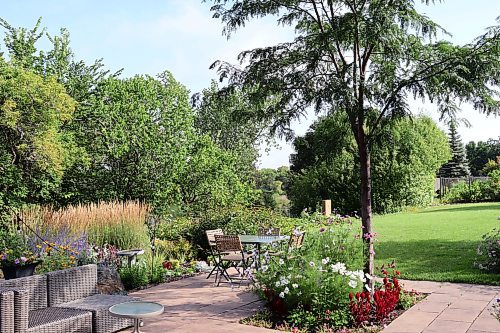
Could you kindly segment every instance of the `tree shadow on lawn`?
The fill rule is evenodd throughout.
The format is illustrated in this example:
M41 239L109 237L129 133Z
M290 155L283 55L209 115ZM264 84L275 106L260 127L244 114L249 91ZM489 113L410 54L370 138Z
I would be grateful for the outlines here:
M476 250L478 243L471 241L450 241L439 239L430 239L428 240L384 241L376 244L376 266L380 266L385 263L395 260L397 264L397 268L402 274L402 278L418 280L444 281L500 285L500 276L497 274L484 273L472 265L476 259Z
M479 205L471 204L467 206L463 206L463 204L449 205L444 206L440 207L434 207L430 209L426 210L419 211L418 213L423 213L448 212L473 211L484 210L498 210L498 214L500 215L500 202L495 202L497 203L492 203Z

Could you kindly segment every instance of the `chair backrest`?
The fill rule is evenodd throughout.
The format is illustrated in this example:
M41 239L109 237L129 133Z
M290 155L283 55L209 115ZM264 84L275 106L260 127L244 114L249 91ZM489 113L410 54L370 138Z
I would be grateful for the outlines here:
M16 289L27 290L29 297L29 310L37 310L45 308L48 306L47 288L47 277L44 275L35 275L31 276L0 281L0 289Z
M242 251L242 245L239 236L235 235L217 235L216 233L215 238L216 248L218 252L223 252Z
M261 236L280 236L281 228L267 227L269 228L259 228L258 231L258 235Z
M97 267L95 264L91 264L53 272L46 273L48 290L48 306L55 306L64 303L91 296L98 293L97 286Z
M304 241L305 233L306 232L293 232L290 237L288 245L289 250L290 249L298 249L302 247Z
M215 235L224 235L224 233L222 229L216 229L212 230L206 230L206 234L209 246L213 248L216 244L215 239Z

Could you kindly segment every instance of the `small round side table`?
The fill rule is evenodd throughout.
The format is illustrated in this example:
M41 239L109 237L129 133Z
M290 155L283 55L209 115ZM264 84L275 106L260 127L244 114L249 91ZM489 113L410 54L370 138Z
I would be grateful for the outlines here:
M114 305L109 308L109 312L113 315L118 317L129 318L134 319L134 329L133 333L141 333L139 326L140 326L141 319L160 315L164 312L164 308L161 304L153 302L139 301L131 301Z

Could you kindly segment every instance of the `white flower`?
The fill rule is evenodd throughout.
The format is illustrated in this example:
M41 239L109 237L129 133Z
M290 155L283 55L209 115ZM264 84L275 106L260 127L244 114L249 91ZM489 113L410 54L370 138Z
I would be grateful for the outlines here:
M284 298L285 295L282 291L279 295L280 298Z
M327 258L322 259L322 263L325 265L328 264L329 260L330 261L329 257L325 257Z
M354 280L350 280L348 284L351 288L356 288L357 284L358 283Z
M312 261L308 264L312 267L316 266L314 265L316 264Z
M280 287L281 285L280 281L277 281L275 284L276 287Z
M261 267L261 271L264 272L266 272L268 268L268 266L264 265Z
M368 284L365 284L365 289L369 292L371 292L371 289Z
M303 293L300 291L296 293L298 294L297 295L299 296Z
M284 292L286 294L290 293L289 292L289 288L287 287L285 287Z
M331 268L334 273L338 273L342 275L346 275L347 269L346 271L346 267L344 263L337 262L337 263L333 265L332 263Z
M293 285L292 283L292 287L295 289L298 288L298 284L294 283Z
M284 264L284 260L282 259L280 259L279 262L280 265L283 265Z

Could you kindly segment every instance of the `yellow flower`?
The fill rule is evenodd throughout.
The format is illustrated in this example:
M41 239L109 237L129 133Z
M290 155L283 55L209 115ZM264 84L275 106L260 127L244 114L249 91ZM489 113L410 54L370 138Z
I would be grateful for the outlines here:
M38 244L35 246L39 249L41 249L42 246Z

